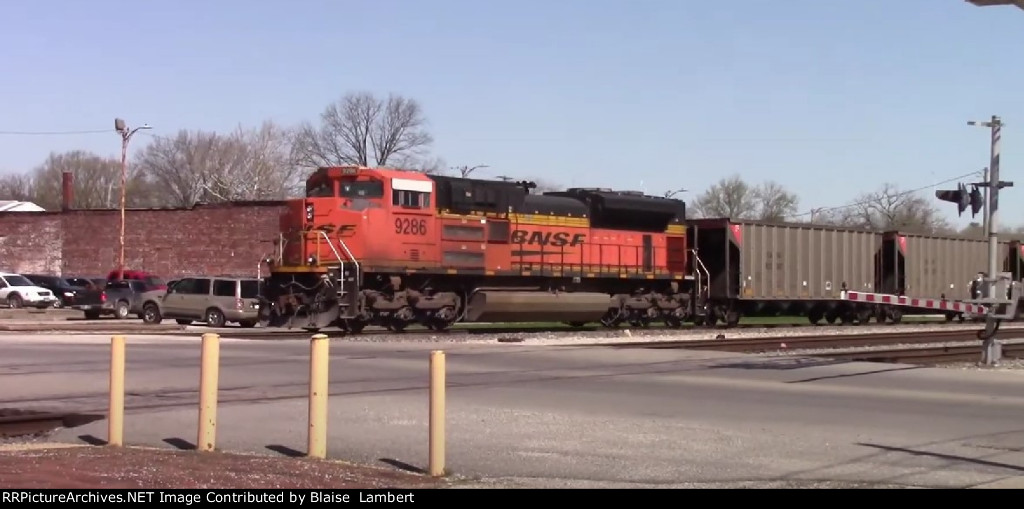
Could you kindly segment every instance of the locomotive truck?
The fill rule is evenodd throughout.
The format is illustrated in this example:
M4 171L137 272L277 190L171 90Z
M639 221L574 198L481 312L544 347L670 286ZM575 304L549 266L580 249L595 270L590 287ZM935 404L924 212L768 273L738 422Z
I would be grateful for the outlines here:
M577 326L597 320L609 327L624 323L643 327L656 320L678 328L686 321L702 322L708 317L706 305L707 273L687 242L685 202L636 192L591 188L573 188L558 192L533 193L534 184L431 175L403 170L348 166L319 168L306 179L306 197L289 201L281 217L276 252L263 260L268 270L260 306L261 324L267 327L301 327L312 331L334 326L355 333L370 324L400 331L412 323L443 331L457 322L566 322Z

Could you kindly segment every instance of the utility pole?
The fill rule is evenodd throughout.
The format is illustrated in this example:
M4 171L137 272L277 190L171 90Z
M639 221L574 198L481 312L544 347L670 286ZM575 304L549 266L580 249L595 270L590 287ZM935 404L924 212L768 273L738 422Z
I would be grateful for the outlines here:
M967 125L989 127L991 132L990 149L990 163L986 181L978 184L985 189L985 230L989 241L988 252L987 296L990 308L997 308L1000 301L1005 300L1007 295L998 295L1000 289L997 284L1000 272L998 250L998 201L999 191L1005 187L1013 187L1013 182L1000 181L1000 148L1002 120L994 114L989 121L969 121ZM990 309L986 321L986 332L983 345L982 362L986 365L995 365L1001 359L1001 346L995 336L998 318L995 309ZM1017 302L1011 302L1011 310L1015 308ZM1010 299L1015 300L1016 296L1011 292Z
M118 273L119 279L124 279L125 228L126 220L126 200L127 150L130 139L139 129L152 129L148 124L133 129L129 129L125 121L120 118L115 118L115 130L122 136L121 175L120 204L120 221L119 254Z
M988 207L989 199L989 190L988 186L983 186L983 202L985 205L983 219L983 234L986 239L988 238L990 231L989 227L990 215L990 208ZM983 182L989 183L989 168L987 167L983 169Z

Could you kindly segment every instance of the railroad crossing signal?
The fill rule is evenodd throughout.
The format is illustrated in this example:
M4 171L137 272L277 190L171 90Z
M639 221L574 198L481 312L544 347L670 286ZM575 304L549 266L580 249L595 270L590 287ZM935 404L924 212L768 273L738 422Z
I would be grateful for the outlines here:
M956 203L958 207L958 215L962 215L965 210L970 206L973 218L984 206L984 198L977 185L973 183L969 193L964 184L960 183L957 190L939 190L935 192L937 198L941 200Z

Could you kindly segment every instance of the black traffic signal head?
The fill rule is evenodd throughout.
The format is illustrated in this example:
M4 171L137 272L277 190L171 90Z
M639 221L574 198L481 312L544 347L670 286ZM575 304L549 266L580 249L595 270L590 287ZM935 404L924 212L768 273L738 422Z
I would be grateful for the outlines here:
M960 183L957 190L939 190L935 193L937 198L941 200L951 202L957 204L959 216L970 207L972 211L972 217L978 213L983 206L983 196L976 186L972 186L972 190L969 194L965 185Z
M970 195L970 203L973 217L981 210L984 204L984 199L982 194L978 187L979 186L973 186Z
M939 190L935 193L937 198L941 200L951 202L957 204L959 216L967 209L970 204L970 197L967 192L965 187L962 183L958 185L958 190Z

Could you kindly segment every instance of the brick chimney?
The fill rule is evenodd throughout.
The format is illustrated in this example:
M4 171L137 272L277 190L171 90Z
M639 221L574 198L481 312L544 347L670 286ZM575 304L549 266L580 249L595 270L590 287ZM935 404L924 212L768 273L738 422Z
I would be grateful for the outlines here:
M65 211L71 210L73 203L74 194L73 183L73 174L68 171L62 172L62 210Z

